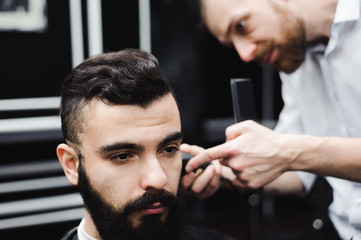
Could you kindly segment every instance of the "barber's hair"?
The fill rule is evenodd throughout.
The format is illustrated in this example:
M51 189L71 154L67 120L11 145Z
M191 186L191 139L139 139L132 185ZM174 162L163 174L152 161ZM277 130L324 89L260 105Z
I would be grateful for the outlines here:
M93 99L98 99L109 105L133 105L145 108L155 101L172 92L170 87L161 72L158 61L152 54L138 49L126 49L118 52L104 53L88 59L73 69L67 78L64 80L61 91L61 98L60 113L62 124L63 137L68 141L76 144L80 144L79 133L82 133L82 110L86 104Z

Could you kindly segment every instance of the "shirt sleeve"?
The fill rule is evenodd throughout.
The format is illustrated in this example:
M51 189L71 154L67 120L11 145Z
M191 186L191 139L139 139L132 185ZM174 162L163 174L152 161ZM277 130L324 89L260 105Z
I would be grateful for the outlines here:
M291 81L286 74L280 73L280 75L282 82L282 97L284 104L283 108L280 114L275 130L276 132L285 133L292 133L299 134L303 132L302 123L301 125L300 115L296 101L295 95L297 94L293 88Z
M278 122L275 128L276 132L284 133L303 134L303 128L300 113L298 109L297 102L295 96L297 93L295 89L292 85L291 79L288 79L288 76L286 74L280 73L280 75L282 82L282 95L284 103L284 106L280 114ZM305 192L308 193L311 189L316 179L316 175L308 172L298 171L297 174L303 184L305 188Z
M313 186L315 182L317 176L315 174L307 172L302 171L298 171L297 174L300 179L301 180L303 184L305 189L305 193L309 193Z

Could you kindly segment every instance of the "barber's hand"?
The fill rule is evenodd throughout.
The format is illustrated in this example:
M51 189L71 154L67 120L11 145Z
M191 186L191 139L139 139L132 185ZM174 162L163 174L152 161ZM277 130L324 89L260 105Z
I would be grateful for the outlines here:
M221 183L220 179L222 175L222 167L218 160L214 160L205 170L199 169L195 172L190 172L185 175L182 179L182 185L188 194L195 196L200 199L203 199L209 197L215 193L219 187ZM185 144L181 144L181 151L195 156L204 151L204 149L198 146Z
M243 188L251 188L256 189L272 181L289 169L290 163L292 159L288 158L282 153L288 150L284 145L287 140L284 135L275 132L253 121L250 120L238 123L231 126L226 129L226 143L213 147L201 152L189 161L186 167L187 172L192 170L205 163L215 159L219 159L222 165L230 166L237 178L232 183Z

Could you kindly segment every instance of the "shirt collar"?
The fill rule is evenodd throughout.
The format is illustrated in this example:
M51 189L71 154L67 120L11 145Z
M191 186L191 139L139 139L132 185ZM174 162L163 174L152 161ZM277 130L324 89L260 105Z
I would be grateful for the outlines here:
M351 21L357 20L360 16L360 0L338 0L337 6L335 12L334 23L338 23L342 22Z
M331 29L331 37L328 42L327 46L321 43L314 46L308 46L307 51L313 53L325 54L326 55L330 54L336 46L337 45L339 36L338 35L338 27L339 23L341 23L349 21L357 21L360 17L360 0L338 0L334 18L333 25Z

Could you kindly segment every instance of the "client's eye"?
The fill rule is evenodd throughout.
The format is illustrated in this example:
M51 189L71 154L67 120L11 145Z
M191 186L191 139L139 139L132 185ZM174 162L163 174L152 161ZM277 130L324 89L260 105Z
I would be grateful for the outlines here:
M176 153L179 149L178 148L174 146L169 146L171 147L166 147L163 151L168 155L170 155Z
M132 157L132 155L127 153L122 153L118 154L112 157L112 160L120 162L124 162L128 160Z

